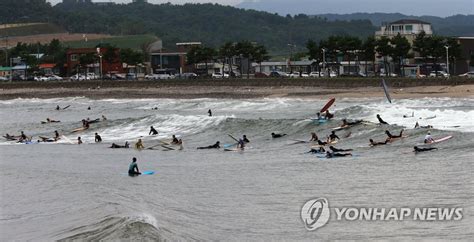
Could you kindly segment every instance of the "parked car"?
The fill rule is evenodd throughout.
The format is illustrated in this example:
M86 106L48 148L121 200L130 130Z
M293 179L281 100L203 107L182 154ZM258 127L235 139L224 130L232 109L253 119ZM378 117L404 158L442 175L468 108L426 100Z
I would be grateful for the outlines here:
M310 75L306 72L302 72L300 76L303 78L308 78L309 76Z
M270 77L288 77L289 75L287 73L279 71L273 71L270 73Z
M9 81L9 78L1 76L0 77L0 81Z
M431 71L429 75L431 77L449 77L450 75L444 71Z
M214 78L217 79L225 78L229 78L229 74L225 73L224 74L217 72L215 73L213 73L211 77L214 79Z
M322 72L321 73L319 72L311 72L309 75L309 77L324 77L324 74L326 73Z
M469 72L459 75L461 77L474 78L474 71L469 71Z
M137 79L137 77L136 73L127 73L126 75L126 79L129 80L133 80Z
M75 81L82 81L86 80L86 76L79 74L77 74L72 76L71 75L70 80Z
M62 81L63 79L63 78L57 75L53 75L55 74L48 76L49 81Z

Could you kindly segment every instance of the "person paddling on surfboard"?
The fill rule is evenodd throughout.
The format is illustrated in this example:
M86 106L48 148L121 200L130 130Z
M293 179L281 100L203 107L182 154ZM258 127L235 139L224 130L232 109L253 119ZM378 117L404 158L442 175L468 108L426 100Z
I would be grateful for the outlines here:
M342 122L344 123L340 126L343 127L356 125L362 123L362 120L357 120L352 122L348 122L347 119L343 119Z
M338 153L327 151L326 154L326 158L342 157L348 156L352 156L352 154L350 153Z
M329 147L331 151L336 152L346 152L354 150L352 149L340 149L333 147L335 146L331 146Z
M273 139L274 138L280 138L287 135L288 134L279 134L271 133Z
M138 166L136 162L137 162L137 160L134 156L132 159L132 162L129 166L128 174L131 176L134 176L141 175L140 170L139 172Z
M149 135L157 135L158 133L158 131L152 126L151 125Z
M113 142L110 148L129 148L129 144L128 141L126 141L124 146L118 145L114 143Z
M434 150L437 150L438 148L431 147L427 148L420 148L416 146L414 146L414 152L422 152Z
M376 116L380 124L383 124L390 125L382 119L378 113Z
M218 141L213 145L211 145L203 147L197 147L197 149L219 149L220 147L220 141Z
M435 141L431 135L431 134L428 130L428 132L424 139L424 143L433 143Z
M315 132L311 132L311 137L310 142L313 141L318 141L319 140L318 137Z
M311 150L307 153L325 153L326 151L323 146L318 147L320 148L311 148Z
M370 145L370 146L385 145L388 143L389 139L388 138L383 142L376 142L372 139L369 139Z
M393 135L387 130L386 129L385 133L388 137L389 142L391 139L400 138L401 138L404 130L403 129L401 130L399 135Z

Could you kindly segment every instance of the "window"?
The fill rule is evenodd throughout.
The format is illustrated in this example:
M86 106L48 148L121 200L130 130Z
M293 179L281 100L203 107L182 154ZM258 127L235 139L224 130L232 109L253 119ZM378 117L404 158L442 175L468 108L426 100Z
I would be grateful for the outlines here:
M413 30L413 25L405 25L405 28L406 32L412 32Z
M72 54L70 58L72 62L73 61L77 61L78 59L76 54Z

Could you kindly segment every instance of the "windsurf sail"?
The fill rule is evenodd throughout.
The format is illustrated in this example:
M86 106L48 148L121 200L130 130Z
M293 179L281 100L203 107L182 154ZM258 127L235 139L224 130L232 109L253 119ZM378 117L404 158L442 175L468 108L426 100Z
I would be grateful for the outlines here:
M384 79L382 79L382 86L384 90L385 94L386 97L390 104L391 103L392 103L391 97L390 97L388 89L386 83Z

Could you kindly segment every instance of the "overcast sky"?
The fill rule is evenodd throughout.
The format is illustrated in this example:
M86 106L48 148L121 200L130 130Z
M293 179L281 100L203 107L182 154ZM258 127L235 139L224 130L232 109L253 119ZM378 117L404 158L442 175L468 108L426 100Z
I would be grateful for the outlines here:
M278 13L282 15L303 13L308 14L338 13L342 14L358 12L366 12L371 13L375 12L392 13L400 13L408 15L431 15L444 17L459 14L474 14L474 0L380 0L149 0L150 3L163 3L170 2L175 4L190 3L203 3L210 2L240 7L267 11L273 13ZM107 2L128 3L132 0L92 0L96 2L102 1ZM62 1L60 0L50 0L54 4Z

